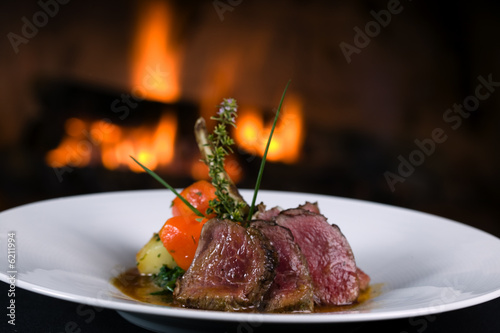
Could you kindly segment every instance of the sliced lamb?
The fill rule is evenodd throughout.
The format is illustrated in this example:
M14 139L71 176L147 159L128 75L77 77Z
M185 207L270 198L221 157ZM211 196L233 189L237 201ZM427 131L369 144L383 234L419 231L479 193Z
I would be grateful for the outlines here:
M341 305L353 303L359 296L359 283L357 275L357 269L353 253L347 240L336 225L330 225L324 216L302 209L289 209L281 212L276 218L276 224L289 228L293 235L295 240L300 247L307 261L314 289L314 302L319 305Z
M266 206L262 203L257 206L258 207L258 211L253 215L253 220L262 220L271 221L283 210L279 207L274 207L268 210L266 210Z
M369 275L367 274L362 270L358 267L357 270L357 275L359 282L360 287L360 291L364 291L368 289L370 281L371 280Z
M303 209L317 214L321 214L320 213L319 207L317 202L313 203L306 201L306 203L298 206L299 209Z
M276 275L264 300L262 310L269 312L311 312L314 306L313 297L313 290L306 259L299 247L295 242L292 234L289 229L280 226L273 222L267 221L252 221L251 227L258 229L268 238L278 255L278 265L276 269Z
M254 214L253 219L256 220L264 220L271 221L275 219L283 209L277 206L266 210L266 206L262 203L257 206L259 210ZM306 201L304 205L300 205L296 208L306 210L315 213L319 214L320 212L317 202L313 203Z
M278 259L276 254L269 241L259 230L251 227L245 228L234 222L216 219L212 219L205 224L202 230L197 250L193 262L182 278L178 279L174 293L174 300L181 305L192 308L227 311L248 311L257 310L260 305L274 278Z

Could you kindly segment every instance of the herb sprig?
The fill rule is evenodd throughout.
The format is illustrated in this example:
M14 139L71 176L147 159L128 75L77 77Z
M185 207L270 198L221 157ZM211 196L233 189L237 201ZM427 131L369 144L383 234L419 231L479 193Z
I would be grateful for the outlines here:
M176 282L178 277L182 276L185 272L183 269L178 266L171 269L164 265L160 269L159 273L153 276L153 282L159 287L164 290L152 293L152 295L161 295L171 293L174 291Z
M237 200L231 195L229 187L233 185L225 173L224 164L227 155L234 152L230 146L234 145L234 141L230 136L228 132L228 127L236 127L235 123L237 115L237 107L236 100L232 98L222 100L216 116L211 117L211 119L217 121L213 133L208 135L208 144L210 147L210 152L205 155L205 162L209 168L209 175L216 190L217 199L209 201L209 207L207 214L215 213L220 219L228 219L239 222L245 220L244 211L247 206L245 201Z
M254 191L252 202L250 208L240 195L224 169L224 163L227 155L234 152L231 147L234 143L228 132L228 127L236 127L235 121L236 121L238 106L235 99L232 98L224 99L220 105L217 114L210 119L217 121L213 134L206 135L206 129L204 119L200 117L195 126L195 132L200 149L205 162L209 169L209 175L216 190L216 199L210 201L207 215L215 213L218 218L225 219L229 219L236 222L242 222L246 219L251 220L255 207L256 201L262 178L267 156L272 138L277 122L286 92L291 81L289 80L283 92L274 120L264 153L261 163ZM129 156L150 175L170 190L179 198L198 216L203 217L205 216L195 208L172 187L154 172L143 165L133 157Z

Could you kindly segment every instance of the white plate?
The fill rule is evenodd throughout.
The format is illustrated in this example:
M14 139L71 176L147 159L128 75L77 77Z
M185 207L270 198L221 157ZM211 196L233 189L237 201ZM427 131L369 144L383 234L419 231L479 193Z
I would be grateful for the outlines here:
M333 323L388 319L418 316L453 310L482 303L500 296L500 240L494 236L460 223L431 215L395 207L349 199L319 195L283 192L261 191L258 200L263 201L269 206L294 207L307 201L318 201L320 209L330 222L338 224L353 248L358 265L370 275L373 283L382 285L380 295L351 310L334 313L302 314L263 314L231 313L174 308L141 303L125 297L110 283L110 279L135 264L135 253L165 221L170 215L170 203L174 196L168 190L147 190L85 195L44 201L14 208L0 213L0 244L6 244L8 232L15 232L17 283L18 287L49 296L80 303L118 310L123 317L141 326L158 331L179 327L186 328L198 324L205 328L225 324L258 326L264 324ZM5 254L0 262L0 280L7 282L9 269ZM242 194L248 201L251 197L251 192L245 189Z

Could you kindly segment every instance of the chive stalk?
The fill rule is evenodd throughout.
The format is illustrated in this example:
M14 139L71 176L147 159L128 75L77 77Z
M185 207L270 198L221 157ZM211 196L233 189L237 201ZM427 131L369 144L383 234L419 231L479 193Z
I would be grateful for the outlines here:
M137 160L134 157L130 156L134 162L135 162L140 166L151 176L171 191L185 204L197 215L200 217L205 217L202 213L193 206L183 197L170 185L165 181L157 174L142 164Z
M272 138L277 122L284 98L289 85L292 80L289 80L284 90L277 110L271 130L267 143L263 156L260 167L256 184L252 201L248 215L248 220L251 220L255 208L255 204L260 186L268 152Z

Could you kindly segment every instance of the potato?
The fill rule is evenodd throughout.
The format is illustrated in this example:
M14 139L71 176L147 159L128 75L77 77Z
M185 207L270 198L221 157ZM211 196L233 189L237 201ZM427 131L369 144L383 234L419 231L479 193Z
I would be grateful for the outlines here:
M140 273L148 275L151 274L157 274L162 266L166 264L169 268L173 268L177 266L173 258L167 251L156 232L153 236L136 255L137 267Z

